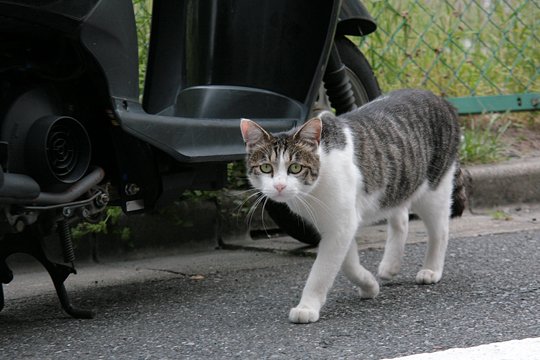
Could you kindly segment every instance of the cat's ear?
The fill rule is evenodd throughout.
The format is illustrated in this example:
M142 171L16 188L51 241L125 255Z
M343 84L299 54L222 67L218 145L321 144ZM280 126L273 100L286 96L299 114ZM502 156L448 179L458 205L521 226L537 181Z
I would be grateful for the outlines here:
M270 134L263 129L260 125L251 120L242 118L241 121L240 126L243 139L247 146L249 147L259 141L264 137L270 139Z
M296 137L310 141L315 141L319 146L322 132L322 123L321 119L316 117L311 119L307 122L295 133L294 137Z

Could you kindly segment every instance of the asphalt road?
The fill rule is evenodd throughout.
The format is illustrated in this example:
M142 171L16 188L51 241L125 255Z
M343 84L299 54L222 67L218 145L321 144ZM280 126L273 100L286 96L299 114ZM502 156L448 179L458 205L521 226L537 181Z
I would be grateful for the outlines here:
M290 324L287 319L289 308L296 305L313 259L309 257L259 251L225 250L207 250L199 253L117 264L109 263L83 267L69 283L75 304L97 308L98 314L94 320L73 320L61 311L46 279L41 272L23 271L6 289L6 307L0 315L0 359L36 358L43 359L267 359L378 359L509 340L540 336L540 231L532 231L467 238L451 239L447 255L447 263L442 282L433 286L417 286L414 277L422 261L425 244L407 244L405 264L398 278L383 284L380 295L374 300L359 300L357 294L344 277L338 278L318 323L306 325ZM360 252L361 262L374 272L383 253L380 249L368 249Z

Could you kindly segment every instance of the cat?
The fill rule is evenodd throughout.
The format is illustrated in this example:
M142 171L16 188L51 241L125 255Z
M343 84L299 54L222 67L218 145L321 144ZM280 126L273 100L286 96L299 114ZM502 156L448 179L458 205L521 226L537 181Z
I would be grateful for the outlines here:
M337 116L327 110L291 131L271 134L253 121L242 118L240 126L247 153L246 164L248 180L264 196L276 202L286 203L291 210L313 225L321 235L317 257L311 270L298 305L290 310L289 320L294 323L316 322L339 269L357 287L361 298L375 298L379 292L379 284L376 278L360 264L355 236L359 228L382 219L388 220L388 235L383 256L378 268L379 279L390 279L399 272L408 230L409 210L414 211L424 222L428 232L428 246L423 266L416 276L416 284L435 284L441 279L448 239L449 221L452 205L457 213L463 212L464 190L458 158L460 135L457 112L450 103L428 91L420 90L398 90L382 96L350 112ZM459 203L452 204L453 192ZM460 187L453 187L456 178Z

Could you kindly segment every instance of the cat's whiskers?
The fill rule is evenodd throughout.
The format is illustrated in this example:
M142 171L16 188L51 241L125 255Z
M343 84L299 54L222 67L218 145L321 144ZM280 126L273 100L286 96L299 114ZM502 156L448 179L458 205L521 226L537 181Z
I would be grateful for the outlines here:
M268 238L269 236L264 219L265 207L269 199L266 195L265 198L263 205L262 203L261 212L261 221L263 226L263 230L264 230Z
M296 203L298 207L298 203L299 204L303 206L311 221L313 226L316 228L317 232L321 233L320 232L320 230L318 227L318 222L315 214L315 210L312 207L306 200L301 197L296 197L295 200L299 201Z
M238 206L236 210L238 210L242 208L247 202L255 196L259 195L262 193L256 189L251 189L243 192L241 193L247 193L245 192L253 191L253 194L252 194L245 198L244 199Z
M256 193L257 192L261 192L255 188L249 188L249 189L238 191L235 192L239 195L244 195L246 193L252 192Z
M260 204L262 203L261 210L261 221L263 228L263 229L268 237L269 237L268 230L266 226L264 213L265 215L265 208L267 203L269 199L269 197L260 192L259 192L255 195L259 195L259 196L251 207L248 214L248 226L251 227L252 220L255 213Z
M301 207L298 200L295 198L291 200L293 206L297 209L301 209ZM301 216L299 216L298 219L301 220L303 226L305 229L305 218Z
M252 188L241 192L240 191L238 195L242 195L246 193L252 192L254 193L250 195L242 200L242 202L234 209L236 217L239 218L243 207L254 197L260 195L260 191Z
M259 195L252 206L250 208L246 217L248 227L249 226L250 228L253 218L254 214L256 210L259 205L266 197L265 195L260 192L258 192L257 195Z
M323 211L324 210L327 214L327 215L331 215L332 213L330 209L326 203L325 203L320 199L308 192L300 192L300 195L309 198L309 200L313 200L316 204L314 205L319 205Z

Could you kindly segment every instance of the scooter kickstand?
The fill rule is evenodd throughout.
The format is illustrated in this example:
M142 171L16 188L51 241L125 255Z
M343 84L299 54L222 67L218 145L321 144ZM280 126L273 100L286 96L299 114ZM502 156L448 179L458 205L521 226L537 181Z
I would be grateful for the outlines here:
M5 262L6 258L15 253L22 253L30 255L42 264L49 274L52 280L62 308L66 313L74 318L81 319L89 319L95 317L95 312L91 310L81 309L77 308L72 305L65 287L64 282L70 274L76 274L76 270L72 267L55 263L49 260L43 248L41 236L34 231L27 231L17 234L8 234L1 240L0 257L0 274L2 283L9 283L13 278L12 273ZM4 304L3 290L0 283L0 312Z
M65 312L74 318L81 319L90 319L95 317L95 311L77 308L72 305L65 287L64 282L70 274L76 274L76 270L73 268L65 265L53 263L46 259L45 260L46 262L39 260L47 270L52 280L58 297L62 307Z

